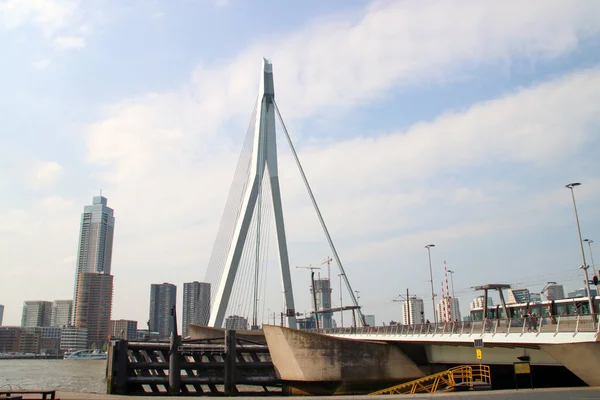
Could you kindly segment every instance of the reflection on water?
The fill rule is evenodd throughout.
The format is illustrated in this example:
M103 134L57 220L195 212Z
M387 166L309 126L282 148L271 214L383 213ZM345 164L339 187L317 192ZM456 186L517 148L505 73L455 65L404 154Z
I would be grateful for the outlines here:
M106 384L104 379L107 360L0 360L0 387L7 385L18 386L24 389L45 389L100 393L106 393Z

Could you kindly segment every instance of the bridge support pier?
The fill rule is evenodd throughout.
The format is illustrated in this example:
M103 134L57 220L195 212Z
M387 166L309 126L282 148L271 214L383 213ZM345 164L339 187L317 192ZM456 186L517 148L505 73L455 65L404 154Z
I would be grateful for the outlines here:
M554 358L587 384L590 386L600 386L600 343L595 342L589 343L580 343L554 344L544 345L540 346L542 350Z

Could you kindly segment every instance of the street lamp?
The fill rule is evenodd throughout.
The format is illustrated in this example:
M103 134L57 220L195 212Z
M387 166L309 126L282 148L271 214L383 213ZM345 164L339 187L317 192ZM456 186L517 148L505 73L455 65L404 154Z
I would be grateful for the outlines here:
M344 274L342 273L340 274L338 274L340 287L340 308L341 322L341 326L344 327L343 318L343 310L342 287L342 277Z
M446 271L450 274L451 280L451 288L452 296L453 300L455 298L454 289L453 280L453 276L455 272L456 271L450 270Z
M575 182L565 185L566 188L570 189L572 196L573 205L575 214L581 253L582 261L583 263L580 268L584 270L585 276L585 283L587 290L587 294L589 305L590 310L590 314L594 315L594 309L590 291L589 280L587 269L589 268L587 264L585 259L585 255L581 233L580 225L578 215L574 193L574 187L580 186L582 183Z
M598 275L596 275L595 265L594 261L593 256L591 245L593 242L593 240L589 239L584 239L583 241L588 243L591 260L592 264L593 274L594 277Z
M429 264L430 276L431 292L432 298L433 320L434 324L437 320L436 312L435 307L435 297L433 285L432 270L431 255L431 251L430 253L431 248L436 246L434 244L430 244L425 246L428 252Z

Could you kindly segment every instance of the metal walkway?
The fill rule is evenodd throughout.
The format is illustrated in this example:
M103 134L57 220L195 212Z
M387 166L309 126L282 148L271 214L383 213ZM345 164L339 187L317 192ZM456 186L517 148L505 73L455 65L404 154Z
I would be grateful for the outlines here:
M465 365L457 367L435 374L378 391L369 394L372 395L397 394L434 393L438 391L472 390L477 389L482 390L491 389L491 378L489 365Z

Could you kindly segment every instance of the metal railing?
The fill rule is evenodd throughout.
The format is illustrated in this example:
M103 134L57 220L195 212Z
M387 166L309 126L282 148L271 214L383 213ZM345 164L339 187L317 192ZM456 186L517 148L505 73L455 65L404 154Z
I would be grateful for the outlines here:
M403 335L407 336L422 335L460 335L510 333L522 334L527 333L549 333L553 334L564 333L595 332L600 334L599 314L592 315L572 315L512 318L508 319L489 319L485 321L459 321L439 323L404 325L395 325L372 327L352 327L344 328L314 329L310 331L326 334L386 335Z
M457 387L461 386L465 389L473 389L475 385L485 385L487 389L491 389L491 380L490 367L486 365L463 365L438 373L407 382L388 388L371 393L369 395L400 394L433 393L440 391L454 391Z

